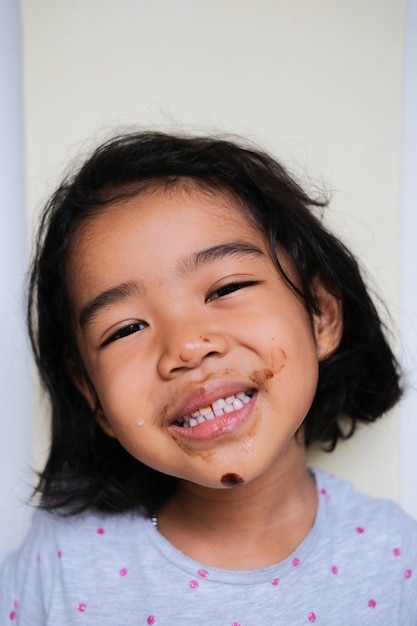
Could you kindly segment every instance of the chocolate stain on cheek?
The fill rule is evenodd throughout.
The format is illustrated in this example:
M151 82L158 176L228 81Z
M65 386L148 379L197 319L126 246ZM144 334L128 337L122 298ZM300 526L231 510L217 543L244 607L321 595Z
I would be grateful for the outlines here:
M281 348L279 348L280 357L278 358L276 357L278 356L273 353L272 354L272 368L273 372L272 376L267 376L266 372L268 370L264 370L267 378L272 378L274 374L277 374L281 372L281 371L285 366L287 358L287 355L285 351Z
M250 378L262 389L266 386L267 381L271 379L282 371L286 364L287 356L284 350L280 347L279 351L281 355L279 361L273 354L271 359L272 361L271 368L264 368L261 370L255 370Z
M244 479L238 474L234 473L227 473L221 477L221 484L226 487L235 487L239 485L244 483Z

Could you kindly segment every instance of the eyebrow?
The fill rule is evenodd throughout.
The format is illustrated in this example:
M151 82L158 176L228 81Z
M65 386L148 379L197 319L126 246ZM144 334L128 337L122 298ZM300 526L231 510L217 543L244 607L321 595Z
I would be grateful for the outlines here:
M82 308L79 315L79 323L81 328L84 328L94 317L99 311L115 303L120 302L134 295L141 295L145 290L144 285L137 281L132 280L119 284L104 291L85 304Z
M191 273L203 266L215 261L231 256L264 256L264 252L258 247L251 243L238 241L234 241L215 246L192 253L179 260L177 266L180 275L185 275ZM118 284L99 294L83 306L79 315L79 324L82 329L97 315L99 311L134 296L143 295L145 291L145 287L143 283L135 280L131 280Z
M215 246L195 252L179 260L178 267L180 274L188 274L211 262L219 260L229 256L264 256L264 252L258 247L252 243L239 241L235 241Z

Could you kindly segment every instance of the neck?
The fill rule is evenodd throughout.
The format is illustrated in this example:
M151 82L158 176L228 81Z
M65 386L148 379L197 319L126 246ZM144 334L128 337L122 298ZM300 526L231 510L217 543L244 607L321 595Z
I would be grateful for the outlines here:
M235 488L222 490L204 488L189 482L181 481L174 495L158 515L158 527L161 533L180 550L192 558L207 565L232 569L251 569L265 567L283 560L295 550L309 532L314 522L317 508L317 496L314 480L307 468L304 452L297 462L273 468L263 476Z

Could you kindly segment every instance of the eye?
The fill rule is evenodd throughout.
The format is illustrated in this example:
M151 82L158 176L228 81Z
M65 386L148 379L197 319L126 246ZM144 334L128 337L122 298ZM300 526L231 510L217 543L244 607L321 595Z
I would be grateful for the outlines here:
M147 327L147 323L142 321L138 322L130 323L129 324L119 329L104 341L101 345L101 347L105 347L106 345L135 333L139 332Z
M260 284L260 281L245 281L241 282L235 282L229 283L217 289L208 295L206 302L209 302L216 299L226 296L234 292L242 289L248 287Z

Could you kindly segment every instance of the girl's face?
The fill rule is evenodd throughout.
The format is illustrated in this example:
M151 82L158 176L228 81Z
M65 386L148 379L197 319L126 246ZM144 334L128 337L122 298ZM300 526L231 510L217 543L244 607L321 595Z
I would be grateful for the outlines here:
M317 287L324 315L311 321L300 299L279 274L271 258L266 238L253 226L237 203L225 194L211 194L190 186L144 194L114 204L82 225L72 244L68 269L76 335L80 353L99 402L97 419L108 434L116 437L133 456L157 470L206 487L226 487L252 480L300 456L301 442L295 436L312 403L317 383L319 358L337 345L341 316L335 300L323 288ZM97 402L85 381L76 381L93 409Z

